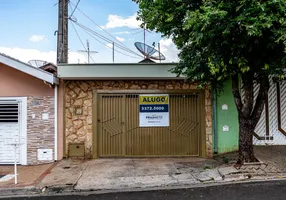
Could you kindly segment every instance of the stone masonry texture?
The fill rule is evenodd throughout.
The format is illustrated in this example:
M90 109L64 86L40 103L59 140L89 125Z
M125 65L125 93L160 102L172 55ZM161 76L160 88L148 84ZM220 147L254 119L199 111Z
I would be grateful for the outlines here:
M44 163L53 162L53 160L50 161L38 161L37 156L37 149L52 149L53 153L53 158L54 160L54 97L50 96L41 97L35 96L32 97L30 96L27 103L27 141L27 161L29 165L40 164ZM49 120L42 120L42 113L49 113ZM33 113L35 116L35 118L32 118Z
M65 152L67 157L68 153L68 147L70 143L85 143L85 154L86 158L92 158L92 114L93 92L94 89L115 90L158 90L173 90L192 89L196 89L196 85L188 83L182 80L177 81L65 81L65 137L66 147ZM206 153L208 157L212 157L212 121L211 100L211 96L209 91L205 89L205 109L206 141ZM78 106L82 107L83 114L79 115L73 115L74 109Z

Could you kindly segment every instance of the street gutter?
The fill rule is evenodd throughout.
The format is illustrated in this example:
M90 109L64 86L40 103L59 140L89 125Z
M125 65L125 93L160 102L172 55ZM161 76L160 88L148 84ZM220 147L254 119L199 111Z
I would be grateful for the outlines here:
M225 185L238 184L244 184L270 182L282 181L286 181L285 177L281 178L275 178L271 179L271 178L261 180L257 179L249 179L237 181L221 182L204 182L204 183L188 185L189 184L180 185L156 187L138 188L125 188L121 189L103 190L88 190L90 191L82 190L77 190L73 189L69 186L61 188L52 188L48 189L43 192L39 189L33 186L26 187L22 188L0 188L0 199L11 198L25 197L58 196L84 196L97 194L118 193L141 192L152 191L167 190L190 189L194 188L213 187Z

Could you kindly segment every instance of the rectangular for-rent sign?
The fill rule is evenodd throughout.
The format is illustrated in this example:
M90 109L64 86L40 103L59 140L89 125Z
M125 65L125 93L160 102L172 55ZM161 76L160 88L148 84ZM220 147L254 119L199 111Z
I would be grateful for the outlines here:
M147 94L143 95L139 95L139 126L142 127L156 127L169 126L169 95L167 94Z

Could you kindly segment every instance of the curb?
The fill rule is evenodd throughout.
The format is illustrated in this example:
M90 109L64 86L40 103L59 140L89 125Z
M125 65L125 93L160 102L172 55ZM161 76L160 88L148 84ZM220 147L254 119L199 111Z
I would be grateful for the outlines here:
M13 197L14 197L25 194L26 195L32 195L39 194L40 190L39 190L34 186L26 186L24 187L20 187L16 188L18 187L8 188L0 188L0 199L3 198L8 197L6 196Z
M62 186L54 186L39 188L37 189L39 190L41 194L55 194L70 193L76 191L75 188L74 190L75 185L66 185Z
M58 187L54 187L46 188L42 190L33 186L34 187L14 188L6 188L0 189L0 199L9 198L25 197L30 196L28 197L61 196L73 196L78 195L85 196L95 194L119 193L138 192L154 191L165 190L169 190L190 189L194 188L213 187L226 185L245 184L253 184L258 183L256 184L267 182L273 182L286 181L286 178L269 178L267 179L249 179L234 181L230 181L220 182L222 181L214 182L207 182L196 184L173 185L167 186L150 187L142 188L122 188L106 190L102 189L98 190L94 189L95 190L74 190L74 186Z
M55 162L32 183L25 186L20 187L22 186L6 187L0 188L0 199L8 196L11 197L22 195L34 195L41 194L41 190L37 187L36 187L41 181L58 163L59 162Z
M146 188L138 188L128 189L128 188L109 190L92 190L88 191L82 190L76 190L72 192L74 193L69 193L69 195L84 195L97 194L118 193L139 192L153 191L166 190L172 190L187 189L198 188L213 187L226 185L245 184L243 183L249 184L253 183L274 182L282 181L286 181L286 178L282 179L277 179L257 180L252 180L248 179L236 181L220 182L208 182L197 184L187 185L189 184L179 185L154 187ZM63 196L67 194L59 194L59 196Z
M55 161L57 162L55 162L44 172L34 181L33 185L37 185L44 179L47 174L51 173L52 169L60 162Z

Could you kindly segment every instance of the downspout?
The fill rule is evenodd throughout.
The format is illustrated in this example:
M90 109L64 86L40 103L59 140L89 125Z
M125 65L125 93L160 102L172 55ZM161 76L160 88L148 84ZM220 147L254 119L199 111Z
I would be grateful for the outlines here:
M55 83L54 93L55 91L54 96L54 127L55 131L54 132L54 143L55 141L54 148L54 159L55 161L58 160L58 87Z
M215 92L213 94L213 110L212 108L213 112L213 136L214 134L213 138L214 142L213 140L214 146L214 154L217 154L218 152L217 134L217 96Z

